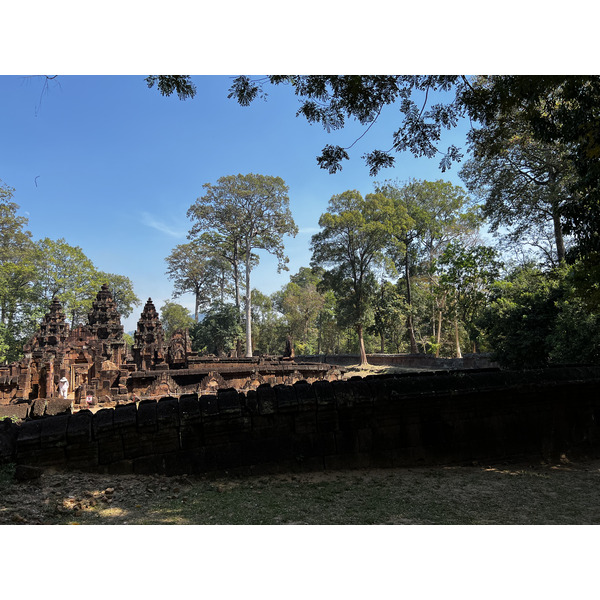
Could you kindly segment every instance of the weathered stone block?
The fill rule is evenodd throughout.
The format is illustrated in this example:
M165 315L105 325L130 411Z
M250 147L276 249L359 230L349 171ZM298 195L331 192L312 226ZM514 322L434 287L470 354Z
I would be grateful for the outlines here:
M227 388L229 389L218 390L217 395L217 403L220 416L221 415L235 415L233 416L241 415L242 405L239 392L233 388Z
M153 438L154 440L154 432L146 432L136 431L134 432L123 432L122 440L123 452L124 458L128 459L148 455L153 453L154 449Z
M245 395L245 405L246 409L250 414L254 414L258 413L258 398L256 390L248 390Z
M93 415L92 428L93 434L95 439L105 436L112 436L114 433L114 426L113 422L114 414L114 410L106 408L100 410Z
M44 416L46 407L46 398L39 398L34 400L31 406L29 413L30 418L40 418Z
M157 402L153 400L143 400L138 404L137 423L138 430L142 431L145 433L157 431Z
M354 400L353 385L347 381L340 380L336 381L332 381L331 385L337 406L340 407L348 407L353 406Z
M20 426L17 438L17 454L25 450L36 449L40 448L42 423L41 421L27 421Z
M261 384L256 391L257 395L258 411L262 415L272 414L275 410L276 402L275 393L270 384Z
M101 465L109 464L116 461L121 460L125 458L124 453L123 440L117 435L110 437L102 437L97 440L98 450L98 463Z
M179 403L176 398L168 397L160 400L157 405L157 421L159 430L163 427L178 427L180 423L179 416Z
M98 465L98 442L92 442L90 443L69 443L65 449L66 463L68 468L87 470Z
M11 420L8 419L0 421L0 464L14 461L16 454L16 448L18 433L19 429L17 425L13 424Z
M42 421L41 440L41 445L42 449L51 446L66 446L67 442L67 429L70 417L70 415L61 415L54 417L48 417Z
M188 450L201 447L204 443L202 423L182 423L182 424L179 430L179 434L180 446L182 450Z
M317 400L313 386L305 381L300 381L293 384L293 385L300 408L311 410L316 406Z
M87 410L76 412L69 420L67 431L67 443L90 443L92 440L92 432L93 414Z
M24 465L17 465L15 469L15 479L18 481L30 481L40 479L44 472L44 469L40 467L36 466Z
M243 457L243 464L248 465L253 465L278 461L295 457L296 455L293 444L293 439L288 436L283 436L279 437L255 438L253 439L245 440L240 443L240 450Z
M213 394L208 395L203 395L199 397L199 402L200 412L203 416L210 415L214 415L218 414L219 410L217 396Z
M188 394L180 396L179 400L179 416L182 427L185 425L195 423L201 423L201 418L200 405L197 394Z
M23 420L27 418L30 407L29 403L21 403L17 404L13 404L4 406L0 406L0 421L6 418L10 419L12 417Z
M35 464L42 466L63 466L66 460L65 446L47 446L40 449L38 456L38 459Z
M318 405L320 406L324 405L335 404L335 398L333 388L331 382L325 381L315 381L312 385L314 391L317 398Z
M291 435L294 430L294 415L287 413L273 413L262 415L253 415L251 418L251 437L256 438L275 437L283 435Z
M159 427L159 430L153 435L153 452L157 454L176 452L180 450L180 443L179 430L174 427Z
M299 404L296 394L296 389L294 386L286 385L277 385L273 388L275 395L276 406L278 411L297 411Z
M46 417L66 414L72 414L73 410L73 402L72 400L59 397L55 398L51 398L47 399L45 413Z
M323 455L323 450L322 441L314 432L303 434L297 434L292 437L292 454L299 460L304 460L310 457L321 456Z
M294 414L293 427L293 432L300 434L309 433L313 433L316 431L317 427L316 411L307 411L305 412L301 412Z
M323 460L325 469L329 470L367 469L373 466L373 460L368 454L330 454L332 455L325 456Z
M127 430L134 430L137 426L137 407L135 403L128 404L120 405L114 408L114 417L113 421L115 429L120 431Z
M357 431L339 431L334 433L336 449L336 453L340 454L355 453L359 453L359 443Z
M330 431L334 431L339 428L338 419L338 412L334 404L319 404L316 415L317 425L317 429L319 432Z
M203 443L207 446L232 442L237 442L251 435L251 417L239 417L235 418L231 417L226 419L218 418L206 418L203 422Z
M349 382L348 382L351 388L354 399L354 404L373 404L373 398L371 390L367 381L362 378L358 377L352 377Z

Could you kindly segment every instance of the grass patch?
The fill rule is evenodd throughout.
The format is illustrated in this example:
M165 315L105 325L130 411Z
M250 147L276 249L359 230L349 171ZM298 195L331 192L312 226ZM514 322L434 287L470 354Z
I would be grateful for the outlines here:
M113 476L76 473L46 473L36 482L9 482L9 468L0 468L0 484L4 487L0 505L0 523L115 524L392 524L600 524L600 514L597 499L600 482L600 461L576 465L481 466L361 470L261 477L208 479L187 477Z

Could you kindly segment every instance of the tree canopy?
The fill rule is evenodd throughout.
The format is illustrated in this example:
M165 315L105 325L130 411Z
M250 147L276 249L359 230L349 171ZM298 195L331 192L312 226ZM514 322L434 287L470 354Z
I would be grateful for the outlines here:
M289 206L288 187L280 177L251 174L244 175L238 174L219 178L216 184L204 183L205 193L188 209L188 217L194 222L190 235L195 236L208 234L216 249L225 247L233 250L237 260L243 261L245 276L246 356L252 357L252 319L251 272L258 260L253 250L264 250L276 256L278 260L278 271L287 269L288 259L284 252L283 237L287 235L295 236L298 230L293 219Z

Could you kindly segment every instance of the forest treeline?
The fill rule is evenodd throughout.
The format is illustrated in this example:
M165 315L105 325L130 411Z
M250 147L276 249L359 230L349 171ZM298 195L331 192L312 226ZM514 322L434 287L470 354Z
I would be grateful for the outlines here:
M596 304L585 285L585 264L567 264L559 244L569 247L573 240L557 230L551 217L544 224L541 216L519 234L509 227L498 233L493 247L481 233L492 205L484 203L480 194L469 195L463 188L441 181L382 182L364 197L355 189L333 196L319 220L320 231L311 238L312 263L299 269L281 289L269 295L251 287L251 341L253 354L281 354L289 335L293 341L296 354L382 353L428 353L442 357L459 357L466 352L490 352L503 363L515 366L599 360L600 325ZM174 302L165 307L172 315L179 306L180 324L190 327L195 350L218 354L239 352L247 322L245 296L240 294L240 284L258 261L258 256L247 256L236 238L240 230L226 232L213 222L198 226L198 201L187 214L195 225L190 230L190 243L178 245L166 259L176 296L194 293L196 310L194 317ZM205 196L200 205L233 215L238 201L232 191L235 185L260 197L264 176L242 175L221 178L215 187L224 186L231 205L225 210L224 197Z

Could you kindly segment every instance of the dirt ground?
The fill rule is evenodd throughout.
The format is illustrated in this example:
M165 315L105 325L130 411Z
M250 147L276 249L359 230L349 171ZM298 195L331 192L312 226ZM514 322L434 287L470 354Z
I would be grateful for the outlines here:
M600 459L573 463L565 459L559 464L508 464L360 470L245 477L171 477L72 473L45 471L39 479L23 482L14 480L14 465L0 466L0 525L83 524L600 524Z

